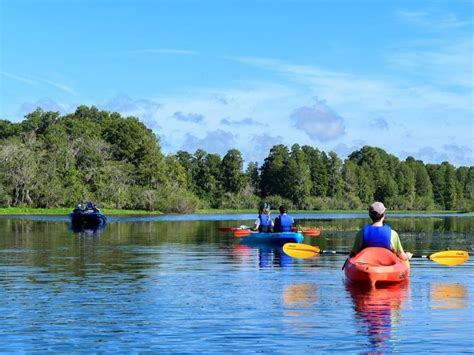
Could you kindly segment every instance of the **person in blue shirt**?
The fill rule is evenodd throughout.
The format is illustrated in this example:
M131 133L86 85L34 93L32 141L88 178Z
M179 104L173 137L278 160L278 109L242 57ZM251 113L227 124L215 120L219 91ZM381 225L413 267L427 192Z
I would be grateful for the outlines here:
M294 224L294 219L290 216L288 215L288 211L286 207L287 206L282 205L279 207L280 215L275 218L274 225L274 232L289 232L291 231Z

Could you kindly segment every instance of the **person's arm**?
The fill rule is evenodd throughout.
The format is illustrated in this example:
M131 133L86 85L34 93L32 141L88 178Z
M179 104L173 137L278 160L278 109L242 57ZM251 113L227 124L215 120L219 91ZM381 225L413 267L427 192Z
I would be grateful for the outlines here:
M277 232L278 232L280 227L280 223L279 216L277 216L274 221L274 231Z
M255 222L255 225L254 230L257 230L258 231L260 223L260 218L257 218Z
M359 231L358 231L354 240L353 246L351 250L350 255L351 257L356 255L362 248L363 236L363 231L361 230Z
M399 236L397 232L393 230L391 230L391 248L396 255L402 260L406 260L410 259L413 254L408 252L405 252L402 246Z

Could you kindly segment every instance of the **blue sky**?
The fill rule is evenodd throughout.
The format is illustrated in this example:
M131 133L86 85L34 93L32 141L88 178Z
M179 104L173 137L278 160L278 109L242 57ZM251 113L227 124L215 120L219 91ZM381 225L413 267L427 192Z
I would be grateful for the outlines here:
M334 150L343 160L351 152L365 145L378 146L404 160L409 154L428 163L438 163L447 160L456 165L474 165L474 109L473 1L328 1L280 1L276 0L232 1L177 0L173 1L117 0L105 1L0 0L1 55L0 60L0 118L18 121L37 107L69 114L80 104L94 105L101 109L120 112L123 116L136 116L159 135L164 153L168 154L183 149L192 153L198 148L223 155L230 148L239 148L247 162L256 161L261 164L274 144L307 144L327 152Z

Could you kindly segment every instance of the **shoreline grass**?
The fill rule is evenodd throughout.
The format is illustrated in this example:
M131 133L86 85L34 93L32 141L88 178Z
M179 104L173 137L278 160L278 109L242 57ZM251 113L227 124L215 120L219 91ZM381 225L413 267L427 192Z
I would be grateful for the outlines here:
M35 208L13 207L7 208L0 208L0 215L66 215L72 212L72 208ZM159 211L131 210L119 209L101 209L102 212L107 215L162 215L163 213ZM256 209L241 209L237 210L229 209L200 209L195 212L195 214L228 214L257 213ZM447 214L470 213L465 211L455 211L433 210L426 211L418 210L389 210L387 214L395 213L418 214L427 214L440 213ZM368 212L364 210L291 210L290 213L299 213L303 214L308 213L320 213L324 214L343 213L359 213L364 214ZM275 210L273 214L277 214L279 212Z

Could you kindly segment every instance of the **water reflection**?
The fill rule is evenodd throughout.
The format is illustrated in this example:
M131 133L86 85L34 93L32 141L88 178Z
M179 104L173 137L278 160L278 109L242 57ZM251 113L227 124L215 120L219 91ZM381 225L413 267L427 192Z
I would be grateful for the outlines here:
M382 288L363 288L359 285L347 283L346 288L350 295L354 305L356 325L359 332L367 334L370 342L374 348L373 350L377 352L382 351L389 351L386 347L391 337L392 329L398 325L400 309L408 296L408 284L403 284Z
M431 293L432 309L458 309L467 308L468 304L467 300L468 298L468 292L464 285L456 283L431 283Z
M88 226L90 227L79 226L71 223L69 226L69 230L73 232L75 234L84 237L97 237L101 235L105 227L105 224L100 225L96 226Z
M317 299L316 292L317 294L317 287L315 284L303 283L301 284L292 284L285 287L283 293L283 297L284 305L288 307L305 308L310 308L316 303Z
M292 265L293 259L286 254L281 247L276 248L264 247L259 247L258 249L259 267L262 268L283 267L287 267Z
M283 313L285 316L285 324L291 332L291 333L306 336L312 336L311 330L314 326L314 321L315 305L318 299L318 285L307 283L298 283L286 286L283 291L283 302L284 308Z

